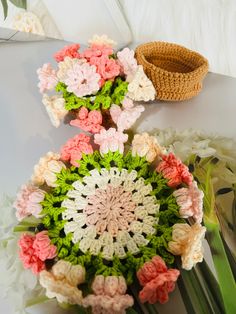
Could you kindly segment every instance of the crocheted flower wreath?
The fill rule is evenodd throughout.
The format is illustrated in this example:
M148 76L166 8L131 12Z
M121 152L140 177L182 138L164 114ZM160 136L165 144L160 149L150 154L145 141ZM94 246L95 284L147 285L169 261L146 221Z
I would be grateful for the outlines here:
M79 44L74 44L65 47L53 56L57 62L57 70L53 69L51 64L47 63L37 70L39 81L38 87L43 95L43 101L52 123L56 127L60 126L60 121L70 112L74 118L70 122L71 125L76 126L88 132L97 133L106 125L112 126L112 120L116 120L121 116L119 124L123 130L130 127L130 122L123 124L124 116L128 114L134 122L144 109L140 105L135 107L132 100L139 101L155 100L155 90L151 82L145 74L141 65L137 65L137 61L134 57L134 51L126 48L116 53L113 48L115 42L109 39L104 35L100 37L96 35L89 42L89 47L81 52ZM45 93L54 90L58 93L52 97ZM104 115L109 117L104 119Z
M145 133L135 135L131 145L124 150L120 148L128 138L116 139L113 133L113 140L101 140L101 134L94 135L94 142L99 145L99 150L93 148L90 137L80 134L71 139L62 147L61 155L50 153L40 159L29 185L24 185L15 202L16 214L23 226L29 225L28 232L22 234L19 241L20 257L25 268L29 268L39 276L39 281L45 289L47 298L56 298L59 303L77 304L86 308L92 308L92 313L125 313L133 304L133 297L126 293L127 287L138 279L141 286L139 296L141 302L164 303L168 301L168 294L173 291L180 272L173 267L176 255L181 255L182 267L189 270L203 259L202 242L206 229L201 225L203 196L187 167L171 153L166 155L164 148L160 147L154 138ZM31 214L36 217L32 220Z

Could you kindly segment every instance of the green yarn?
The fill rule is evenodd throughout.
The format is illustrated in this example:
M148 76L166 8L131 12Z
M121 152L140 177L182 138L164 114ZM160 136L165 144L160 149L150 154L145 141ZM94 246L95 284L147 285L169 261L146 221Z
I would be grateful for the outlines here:
M78 169L79 174L83 177L84 176L88 176L90 175L89 171L96 169L100 171L101 167L100 165L100 161L101 157L98 151L96 151L92 154L86 155L87 154L82 154L82 158L79 162L80 165Z
M137 155L136 156L132 156L132 152L130 151L129 151L124 158L124 162L125 168L126 168L130 171L132 170L136 170L137 172L138 178L141 177L146 178L149 172L150 164L147 162L145 157L141 157Z
M102 166L108 170L110 170L111 167L117 167L120 171L123 168L125 168L124 165L123 155L120 152L116 151L117 152L108 152L106 155L105 153L102 159L101 157L100 163Z
M90 110L94 110L109 109L113 103L120 105L120 104L128 90L128 82L123 81L122 79L118 77L113 81L110 80L106 81L102 88L93 96L78 97L73 93L68 92L66 84L59 82L55 88L57 92L61 92L65 101L65 109L69 111L81 108L81 107L85 107Z
M70 168L62 168L61 172L57 174L57 178L56 182L57 186L54 190L54 193L57 194L66 194L72 187L72 183L78 180L80 180L82 179L80 175L78 173L78 168L77 168L73 166Z

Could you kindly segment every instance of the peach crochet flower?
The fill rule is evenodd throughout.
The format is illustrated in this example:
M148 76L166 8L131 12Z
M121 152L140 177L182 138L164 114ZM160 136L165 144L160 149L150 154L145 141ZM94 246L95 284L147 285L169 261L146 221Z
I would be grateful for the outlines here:
M109 276L105 277L101 275L96 276L92 285L92 289L95 294L91 294L84 298L83 302L83 306L86 308L90 306L92 307L92 313L97 314L126 314L126 308L133 306L133 299L130 295L126 294L127 286L124 277L120 276L119 277L113 276Z
M199 262L202 262L203 258L203 249L202 242L205 236L206 228L197 223L191 226L187 224L178 223L173 226L172 236L172 240L168 244L169 250L172 254L177 255L181 255L182 264L182 268L189 270L193 267Z
M41 202L43 201L45 195L44 191L30 184L26 185L23 185L17 195L17 197L13 205L13 206L17 209L16 214L17 219L20 221L26 217L32 215L36 217L39 217L40 212L42 211L42 207L40 203Z
M54 59L58 62L64 61L65 57L78 58L80 58L80 55L78 51L80 49L80 45L78 44L74 44L66 46L54 54Z
M109 38L108 37L108 36L104 34L100 36L96 34L88 41L91 47L92 46L102 46L111 47L111 48L117 44L115 41Z
M48 152L45 156L41 157L37 165L34 166L34 172L31 178L32 182L36 185L38 186L42 185L46 182L47 185L52 187L56 187L57 186L56 182L57 178L56 174L60 172L62 168L66 168L65 167L64 163L60 161L60 155L52 152Z
M77 119L72 120L70 121L70 125L78 127L85 131L93 133L99 133L102 128L102 115L100 111L94 110L93 110L89 112L87 108L83 107L79 110L79 111Z
M67 91L70 92L74 93L77 97L82 97L88 95L90 95L96 93L99 89L99 82L101 78L101 76L97 73L96 72L96 67L87 63L75 63L72 67L72 68L67 71L67 76L65 80L65 84L67 85Z
M155 137L151 136L147 133L145 132L146 133L138 134L134 135L134 137L132 143L132 154L133 156L137 155L141 157L145 156L147 161L149 162L153 162L157 156L158 157L163 152L163 148L159 146L159 145Z
M181 217L184 218L192 217L194 218L196 222L200 223L202 222L203 212L203 201L204 193L200 190L198 188L197 183L195 180L194 182L190 184L188 188L183 188L176 190L173 194L176 198L177 203L180 207L180 208L179 212Z
M113 59L109 59L108 56L104 55L103 55L99 57L92 57L89 62L90 64L96 66L97 72L101 77L100 86L107 80L112 80L117 76L120 74L120 66L117 62L117 61Z
M58 302L62 303L77 304L81 305L82 301L82 292L77 286L85 281L85 270L83 266L77 265L73 265L68 262L63 260L59 260L52 268L50 272L45 270L40 273L40 283L46 290L46 296L49 298L56 298Z
M156 170L162 173L164 177L164 178L168 179L168 183L167 184L171 187L175 187L181 184L181 183L185 183L188 185L192 184L193 179L192 175L189 171L188 167L182 163L180 159L179 159L172 153L170 153L170 154L162 156L162 160L159 164Z
M58 81L56 74L56 71L52 68L51 64L47 63L37 70L37 72L39 80L38 86L40 90L41 93L43 93L46 91L53 90L55 87Z
M103 129L98 133L94 135L94 142L100 146L100 152L101 154L105 154L109 152L109 151L113 152L118 151L122 154L124 151L124 144L128 139L128 135L116 130L115 128L110 128L107 130Z
M68 112L65 108L64 105L65 105L65 101L63 97L59 96L60 95L48 96L47 94L43 94L43 98L42 101L50 118L52 125L56 127L56 128L59 127L60 123L61 120L65 117Z
M93 149L90 143L90 137L82 133L79 133L81 134L75 136L67 141L65 145L61 148L61 156L62 160L67 161L68 161L73 165L77 167L79 166L78 160L82 159L82 154L91 154L93 153Z
M137 275L140 283L143 287L139 294L139 297L142 303L147 302L153 304L158 301L162 304L167 302L169 298L168 294L173 291L175 287L175 283L180 273L177 269L168 269L163 259L159 256L154 256L150 262L146 262L142 267L142 268L138 270Z
M23 262L24 268L30 268L34 274L41 272L45 267L44 261L47 259L53 259L56 255L56 250L57 250L55 246L50 244L50 240L47 234L47 231L43 231L34 236L27 234L23 234L20 239L18 243L20 250L20 258Z
M110 109L110 113L113 121L117 124L118 131L122 132L132 127L133 125L140 116L143 111L145 110L143 106L139 105L135 107L134 106L130 106L130 102L128 108L123 107L123 111L120 106L113 104Z
M127 47L117 53L117 57L122 68L122 72L127 76L126 81L130 82L132 80L135 73L137 69L137 61L134 56L134 51Z

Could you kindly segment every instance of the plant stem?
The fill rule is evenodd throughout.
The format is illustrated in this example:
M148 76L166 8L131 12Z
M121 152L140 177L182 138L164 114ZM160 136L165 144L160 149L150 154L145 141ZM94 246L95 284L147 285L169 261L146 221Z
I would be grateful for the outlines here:
M226 313L229 314L236 314L236 304L235 300L236 296L236 285L233 274L230 267L224 247L220 234L219 225L207 221L207 218L205 223L208 231L206 235L209 244L218 278L220 290L222 295L223 300Z
M38 304L43 303L49 300L48 297L47 297L43 295L44 296L41 296L28 300L25 307L28 308L26 307L30 307Z

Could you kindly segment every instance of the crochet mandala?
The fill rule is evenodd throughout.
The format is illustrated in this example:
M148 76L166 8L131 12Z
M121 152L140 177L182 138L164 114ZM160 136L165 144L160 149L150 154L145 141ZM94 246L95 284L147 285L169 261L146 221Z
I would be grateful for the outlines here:
M120 73L122 67L122 75L115 74L110 81L109 73L102 72L98 58L104 56L101 51L109 55L108 60L116 60L107 37L95 37L100 46L93 47L83 52L83 58L88 59L98 67L93 67L81 58L77 45L67 47L55 55L59 65L59 72L55 72L47 65L40 75L46 79L39 84L42 90L55 86L63 94L63 102L58 103L60 96L52 96L57 103L57 110L63 103L63 110L79 109L78 118L83 125L88 127L93 136L81 133L68 140L58 153L49 152L41 158L35 167L30 182L22 186L14 204L21 234L19 241L19 255L25 268L30 269L39 279L40 284L46 289L45 294L49 299L56 298L58 302L82 306L90 313L113 314L126 313L134 304L132 296L126 293L127 287L139 281L139 297L141 302L164 303L168 301L170 292L174 290L180 272L173 266L177 255L181 256L182 267L188 271L203 259L202 243L206 229L201 225L202 215L203 195L188 168L180 160L160 146L155 138L146 133L134 135L132 139L124 131L131 127L144 109L141 105L135 106L131 98L133 92L132 88L125 94L131 83L134 77L140 77L140 71L130 51L116 55L120 61L110 64L112 73ZM114 126L106 129L95 111L111 108L110 113ZM96 91L93 96L87 94ZM71 66L64 71L67 64ZM81 120L87 121L84 125Z

